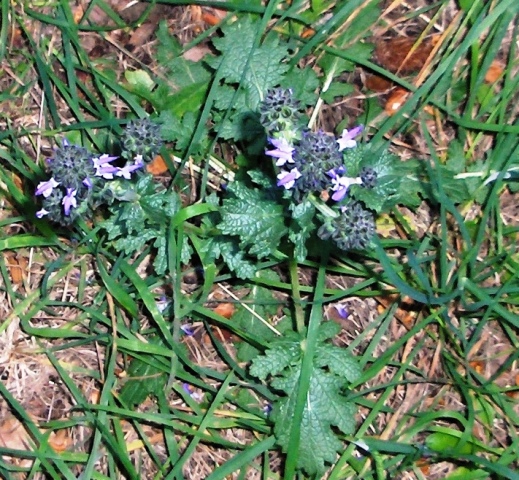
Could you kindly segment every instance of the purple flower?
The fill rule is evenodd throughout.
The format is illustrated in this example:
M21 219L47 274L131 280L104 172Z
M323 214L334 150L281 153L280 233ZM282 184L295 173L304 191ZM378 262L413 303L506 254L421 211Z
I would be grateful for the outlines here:
M203 400L203 395L195 391L193 387L189 384L184 382L182 385L183 390L192 397L195 401L199 402Z
M349 316L349 312L347 308L344 304L338 304L334 306L337 312L341 318L345 319Z
M91 179L87 177L82 181L83 185L84 185L89 189L91 189L93 186L93 184Z
M342 166L337 169L338 170L333 169L327 172L327 175L331 177L332 181L332 189L335 193L331 196L332 200L336 201L340 201L346 196L348 189L352 185L361 183L360 178L355 178L344 176L343 175L345 172L345 168Z
M191 325L187 324L182 324L180 327L180 328L184 333L187 336L192 336L194 333L193 328L192 330Z
M357 136L362 132L364 127L360 125L350 130L344 129L340 138L336 141L339 145L339 152L347 148L356 148L357 143L353 138Z
M116 176L125 178L126 179L130 179L131 177L131 173L136 170L142 168L143 164L142 159L140 162L136 161L135 163L131 165L127 165L123 167L118 169L116 173Z
M277 148L275 149L264 152L268 155L278 159L276 162L276 166L282 166L287 163L294 163L292 156L294 149L284 138L278 139L273 138L268 141Z
M41 218L49 213L49 211L48 211L43 208L42 209L36 212L36 217L41 219Z
M277 175L278 181L276 186L282 186L286 189L291 189L294 185L296 180L301 177L301 173L295 167L288 171L283 171Z
M63 198L62 203L64 207L64 212L67 217L70 213L70 209L77 206L77 201L75 197L77 190L71 188L67 188L67 193L65 197Z
M113 156L109 156L108 154L104 154L99 157L92 159L94 166L96 170L95 175L110 180L114 178L113 175L117 173L119 169L110 163L119 157Z
M53 177L48 180L49 181L41 182L39 183L35 192L35 195L42 195L46 198L50 196L54 188L58 186L61 183L57 182Z

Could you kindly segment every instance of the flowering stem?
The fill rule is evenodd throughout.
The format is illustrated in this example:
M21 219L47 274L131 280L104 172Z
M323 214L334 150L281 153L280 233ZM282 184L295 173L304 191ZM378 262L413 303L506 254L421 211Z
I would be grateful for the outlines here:
M312 193L308 195L308 199L314 206L314 207L327 217L333 218L337 218L340 214L332 209L321 200L315 196L316 195Z
M291 280L292 292L292 297L294 305L295 318L296 322L296 326L298 333L303 334L305 327L305 320L304 311L302 305L299 281L298 270L298 266L297 261L292 254L289 263L289 271Z

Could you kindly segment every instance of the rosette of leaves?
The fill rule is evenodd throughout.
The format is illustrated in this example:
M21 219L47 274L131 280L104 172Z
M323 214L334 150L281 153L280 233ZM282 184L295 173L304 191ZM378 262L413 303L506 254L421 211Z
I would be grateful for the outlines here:
M167 255L166 248L168 221L181 209L181 201L179 195L172 190L165 189L154 182L152 175L141 175L135 183L120 181L111 182L111 186L115 199L119 200L109 208L111 215L102 225L106 231L110 240L117 251L130 255L136 252L141 252L147 244L151 243L155 250L155 259L153 265L157 274L165 273L167 266ZM190 256L187 238L182 246L181 260L187 262Z
M335 322L325 322L319 326L316 352L314 358L309 388L301 422L298 461L298 467L311 475L321 475L325 470L325 464L334 462L343 445L333 427L345 434L352 434L355 428L355 406L347 397L348 386L360 378L361 370L357 360L346 349L332 345L328 340L336 336L341 329ZM250 373L262 380L269 380L270 386L281 395L274 403L271 418L274 423L274 433L283 451L287 452L289 445L298 391L298 385L305 348L305 334L291 332L272 341L265 353L252 360Z

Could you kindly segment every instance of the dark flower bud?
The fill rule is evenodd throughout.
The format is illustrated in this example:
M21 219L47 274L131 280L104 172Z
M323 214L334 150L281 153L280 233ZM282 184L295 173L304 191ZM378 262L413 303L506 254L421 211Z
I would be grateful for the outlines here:
M54 157L49 162L49 169L54 179L62 185L75 190L82 190L85 186L85 182L92 181L95 174L95 170L91 155L86 148L76 145L72 145L65 141L62 147L56 148Z
M370 211L363 208L359 202L353 202L343 207L340 217L334 218L327 218L325 222L318 231L318 237L324 240L332 239L340 249L344 250L359 249L364 249L368 247L372 238L375 233L375 223L373 215Z
M301 107L299 102L293 97L293 93L291 89L276 88L268 91L263 102L259 105L260 122L267 132L271 138L276 132L288 132L297 130L301 119Z
M161 127L147 118L137 120L132 120L126 127L121 138L123 152L122 156L129 160L133 160L140 155L145 163L150 163L158 153L163 143L161 135Z
M330 180L328 173L331 170L338 169L342 164L342 157L337 142L334 137L328 135L323 132L311 133L313 132L305 132L293 155L294 164L301 176L298 181L294 190L295 199L298 200L310 193L320 192L324 190L329 186Z
M363 167L360 172L359 176L360 176L362 182L362 186L370 189L375 187L377 182L377 173L373 168L367 167Z

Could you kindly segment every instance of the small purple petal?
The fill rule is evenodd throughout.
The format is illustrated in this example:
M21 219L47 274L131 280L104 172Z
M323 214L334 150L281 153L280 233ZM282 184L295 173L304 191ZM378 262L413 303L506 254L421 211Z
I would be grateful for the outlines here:
M119 168L111 165L107 165L105 166L101 166L96 168L96 171L95 176L98 176L103 178L109 180L113 179L115 174L119 171Z
M346 319L349 315L349 313L346 306L342 304L338 304L334 306L337 312L341 318Z
M49 213L49 211L48 211L43 208L42 209L36 212L36 217L41 219L41 218Z
M331 177L332 179L336 179L342 175L346 172L346 168L342 165L336 169L332 169L327 172L327 175Z
M67 217L70 213L70 208L75 208L77 205L77 201L75 197L77 190L71 188L67 188L67 193L65 197L63 198L62 203L64 207L64 212Z
M58 186L61 183L57 182L53 177L49 180L44 182L40 182L37 187L35 194L36 196L41 195L42 195L46 198L50 196L54 188Z
M189 324L182 324L180 327L180 328L184 333L185 335L190 336L194 335L194 331Z
M292 156L294 149L284 138L278 139L273 138L269 140L277 149L265 151L266 155L268 155L278 159L276 162L276 166L282 166L286 163L294 163Z
M144 166L144 163L143 156L139 154L134 159L134 165Z
M116 171L116 176L125 178L126 179L131 179L131 173L136 170L140 169L142 166L142 164L136 164L138 163L131 165L126 165L125 167L119 168L117 172Z
M347 187L342 187L338 189L335 192L331 197L332 200L338 202L340 201L346 196L348 189Z
M118 158L117 156L109 156L108 154L104 154L99 157L96 157L91 160L96 168L103 166L105 166Z
M339 145L339 152L347 148L356 148L357 143L353 138L357 136L362 132L364 127L360 125L350 130L344 129L340 137L337 141Z
M299 172L297 168L294 168L289 171L284 171L277 175L278 181L276 186L282 186L286 189L291 189L294 185L296 180L301 177L301 173Z
M91 179L87 177L82 181L83 185L84 185L89 189L91 189L93 186L93 184Z

